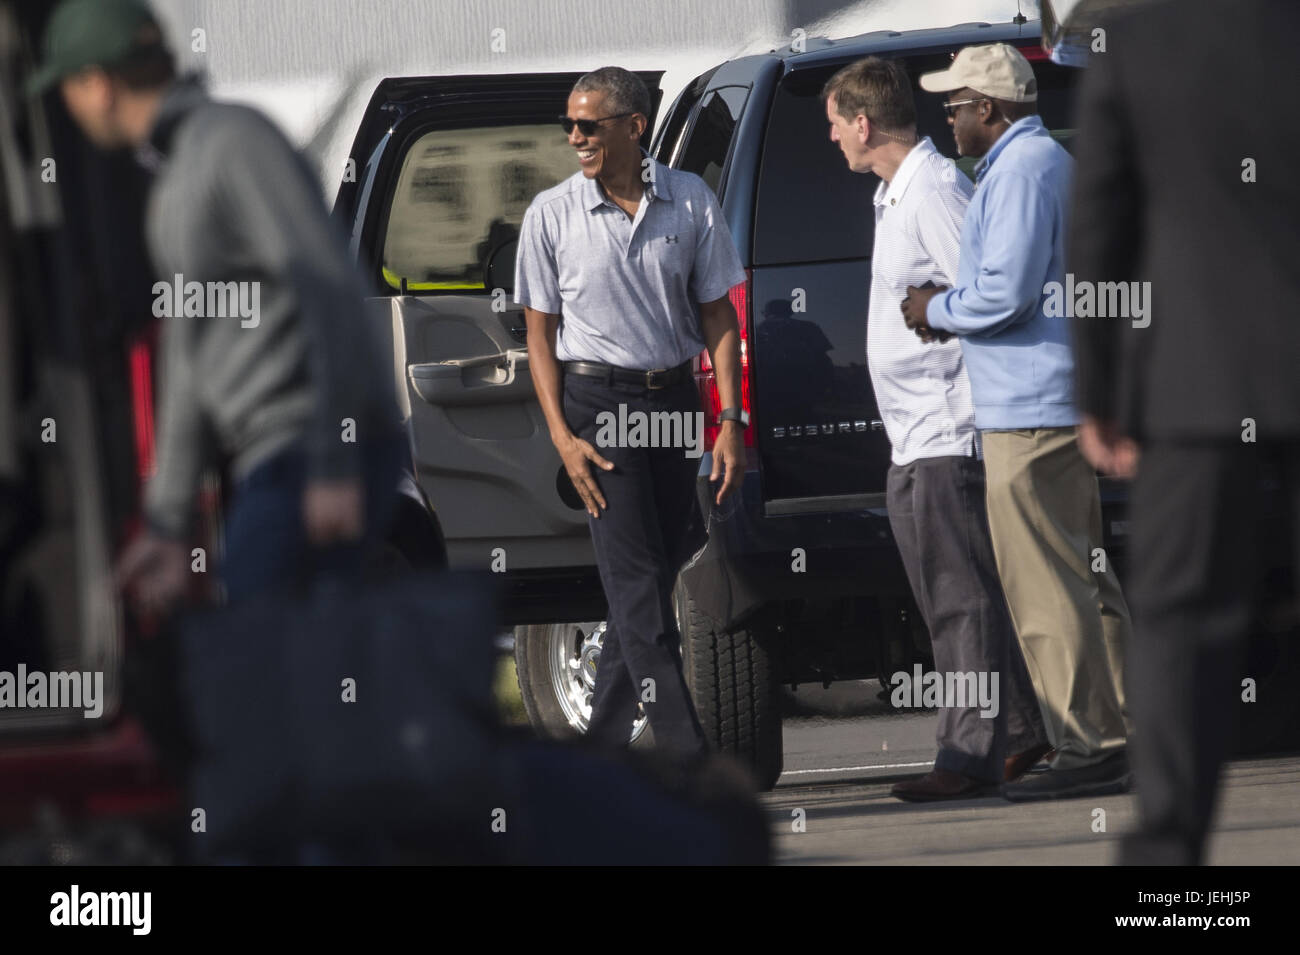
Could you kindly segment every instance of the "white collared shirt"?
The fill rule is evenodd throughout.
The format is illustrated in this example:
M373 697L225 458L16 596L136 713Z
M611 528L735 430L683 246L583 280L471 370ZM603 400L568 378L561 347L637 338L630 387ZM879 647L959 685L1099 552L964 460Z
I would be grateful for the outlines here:
M874 196L875 228L867 335L867 361L881 417L892 447L891 461L900 466L925 457L980 455L969 382L963 363L960 340L955 337L944 343L924 344L905 324L900 308L909 286L921 286L927 281L951 288L956 282L962 221L974 187L952 162L940 154L927 136L910 151L889 183L881 181Z

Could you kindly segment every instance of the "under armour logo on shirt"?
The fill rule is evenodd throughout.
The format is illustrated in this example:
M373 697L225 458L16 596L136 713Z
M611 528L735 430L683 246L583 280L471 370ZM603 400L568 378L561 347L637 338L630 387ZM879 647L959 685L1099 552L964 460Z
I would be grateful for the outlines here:
M665 237L665 241L668 243L674 243L678 242L678 235L670 235Z

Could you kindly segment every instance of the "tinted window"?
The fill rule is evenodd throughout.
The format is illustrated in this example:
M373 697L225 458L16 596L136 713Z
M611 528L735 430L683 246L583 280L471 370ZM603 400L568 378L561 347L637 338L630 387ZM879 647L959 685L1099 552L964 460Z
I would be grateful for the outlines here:
M715 69L697 78L685 87L673 105L671 112L666 118L656 135L652 153L661 163L673 165L690 116L694 107L699 101Z
M838 145L829 140L829 126L819 94L834 68L789 74L778 88L766 132L760 169L755 226L754 257L756 266L870 257L874 224L872 197L878 178L850 172Z
M383 281L396 290L406 278L410 290L427 291L483 288L486 256L517 234L524 213L534 196L578 171L573 149L556 123L485 128L435 130L417 138L405 155L392 200L383 249Z
M699 175L717 193L728 151L748 93L746 87L724 87L708 93L702 103L696 120L677 168Z
M872 198L879 178L849 171L838 146L831 142L820 90L838 66L796 72L786 77L776 94L765 137L759 180L755 226L755 265L769 265L862 258L871 255L874 221ZM952 62L948 52L909 57L905 62L913 83L919 135L930 137L938 150L950 158L959 159L941 104L943 96L922 91L916 81L923 72L947 68ZM1072 133L1072 85L1079 72L1044 60L1032 63L1039 85L1039 112L1048 128L1068 147ZM971 176L977 158L961 158L958 165Z

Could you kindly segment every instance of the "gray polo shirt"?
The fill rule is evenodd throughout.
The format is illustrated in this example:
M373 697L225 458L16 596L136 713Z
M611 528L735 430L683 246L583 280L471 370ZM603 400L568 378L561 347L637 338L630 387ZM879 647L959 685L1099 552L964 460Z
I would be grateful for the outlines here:
M522 221L516 268L515 302L539 311L561 315L557 339L557 359L594 361L637 370L675 367L705 349L696 303L715 301L745 279L742 264L714 193L698 176L653 162L654 175L632 220L582 171L535 197Z

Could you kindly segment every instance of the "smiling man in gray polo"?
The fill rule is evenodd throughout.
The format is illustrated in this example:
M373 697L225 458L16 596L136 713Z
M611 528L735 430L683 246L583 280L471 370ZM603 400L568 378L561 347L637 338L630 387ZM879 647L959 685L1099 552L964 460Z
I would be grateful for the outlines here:
M638 76L610 66L583 76L575 85L561 123L577 153L581 171L535 198L521 223L514 300L525 306L531 369L538 398L563 465L587 508L599 572L609 607L609 620L599 661L588 736L607 746L627 745L639 703L644 706L658 747L677 756L693 757L707 746L682 675L671 594L679 567L689 555L699 448L608 439L599 422L635 414L693 416L701 409L690 361L706 347L712 360L724 409L712 457L711 480L722 478L717 504L739 484L744 466L738 323L727 294L746 278L716 197L699 177L658 164L638 147L650 114L650 94Z

